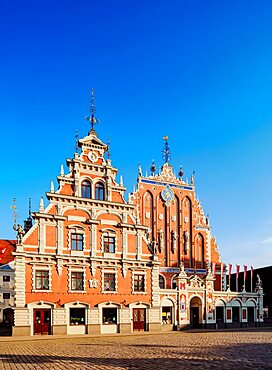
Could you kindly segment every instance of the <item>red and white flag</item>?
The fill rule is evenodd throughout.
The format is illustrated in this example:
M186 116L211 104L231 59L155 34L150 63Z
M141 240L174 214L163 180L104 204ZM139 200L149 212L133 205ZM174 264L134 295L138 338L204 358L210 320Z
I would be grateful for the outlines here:
M254 270L252 266L251 267L251 293L253 290L253 276Z
M216 263L213 263L212 266L212 273L215 278L216 275Z
M236 264L236 291L238 291L238 281L240 268L240 267L241 266Z

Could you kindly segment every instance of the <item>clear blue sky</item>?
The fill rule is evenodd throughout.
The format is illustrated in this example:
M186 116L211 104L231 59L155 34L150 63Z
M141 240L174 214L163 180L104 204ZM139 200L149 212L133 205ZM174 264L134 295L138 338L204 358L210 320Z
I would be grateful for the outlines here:
M16 196L20 223L28 215L28 197L32 198L32 211L38 210L39 199L50 187L50 181L55 180L66 157L73 157L75 129L83 137L89 128L84 118L88 111L90 87L95 87L97 114L100 120L97 130L101 139L110 138L113 164L119 168L129 192L136 182L138 161L144 170L149 168L153 158L158 168L161 164L162 136L168 135L172 153L172 164L176 171L181 163L187 178L196 170L196 189L204 208L210 215L210 221L224 261L255 266L264 266L272 263L272 173L271 169L272 133L272 1L266 1L207 1L160 0L138 1L89 0L67 1L17 1L2 0L0 16L1 54L0 113L1 129L0 238L14 238L11 200Z

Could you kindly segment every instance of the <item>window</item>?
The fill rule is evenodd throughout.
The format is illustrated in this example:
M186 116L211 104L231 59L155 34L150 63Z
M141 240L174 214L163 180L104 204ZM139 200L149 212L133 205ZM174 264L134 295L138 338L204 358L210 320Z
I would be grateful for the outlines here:
M159 288L161 289L165 289L165 280L163 276L161 275L159 275Z
M115 237L109 236L105 236L103 237L104 253L115 253Z
M145 276L142 274L135 274L134 277L134 291L139 292L144 292L145 290Z
M104 291L115 291L115 273L104 273Z
M3 299L5 300L6 299L10 299L10 293L3 293Z
M72 272L71 275L71 290L83 290L83 272Z
M98 182L95 186L95 199L98 200L104 200L104 193L105 193L104 189L104 185L100 182Z
M172 289L176 289L177 288L177 284L176 275L172 278Z
M89 181L86 180L82 182L81 187L81 196L84 198L91 198L91 185Z
M4 275L3 278L3 282L10 282L10 276L8 275Z
M70 325L85 325L85 316L86 318L85 312L85 308L70 308Z
M102 312L103 318L103 324L107 324L105 325L112 324L117 324L117 308L103 308Z
M35 273L35 288L38 290L48 290L49 288L49 271L39 270L38 269Z
M75 233L71 233L71 249L74 250L79 251L83 251L83 234Z

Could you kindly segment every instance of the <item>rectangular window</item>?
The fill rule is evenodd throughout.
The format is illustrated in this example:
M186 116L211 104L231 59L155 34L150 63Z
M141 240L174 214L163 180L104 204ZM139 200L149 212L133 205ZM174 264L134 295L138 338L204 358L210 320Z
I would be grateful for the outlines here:
M145 290L145 285L144 287L145 280L145 276L142 274L135 274L134 277L134 291L140 292L144 292Z
M104 273L104 291L115 291L115 273Z
M10 299L10 293L3 293L3 299L5 300L6 299Z
M38 290L48 290L49 288L49 271L39 270L38 269L35 273L35 288Z
M85 308L70 308L70 325L85 325Z
M83 272L72 272L71 275L71 290L83 290Z
M3 282L10 282L10 276L8 275L4 275L3 278Z
M112 324L117 324L117 308L103 308L103 313L102 311L103 317L103 324L107 324L105 325Z
M103 240L104 248L104 252L107 253L115 253L115 237L108 236L104 236Z
M71 235L71 249L74 250L79 251L83 251L83 234L73 233Z

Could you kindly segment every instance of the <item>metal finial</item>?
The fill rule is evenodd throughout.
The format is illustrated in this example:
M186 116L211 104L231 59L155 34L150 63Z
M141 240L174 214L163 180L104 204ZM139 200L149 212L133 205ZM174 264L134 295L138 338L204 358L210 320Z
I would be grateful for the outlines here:
M31 198L29 198L29 218L31 215Z
M18 217L17 213L16 198L13 198L13 205L9 208L13 209L14 221L14 225L18 224L17 223L17 217Z
M153 159L152 161L152 164L150 168L151 173L154 175L156 171L155 163Z
M78 134L78 130L75 130L75 152L78 153L79 147L78 143L78 139L79 135Z
M90 99L89 110L90 116L86 116L86 120L90 122L91 126L91 131L96 131L94 130L94 126L97 122L97 119L95 117L95 111L94 94L94 88L92 88L91 91L90 95Z
M168 141L168 136L164 136L163 139L164 141L165 139L165 143L163 151L162 151L164 163L169 163L170 161L171 152L170 151L170 147Z
M107 157L109 160L111 156L110 149L110 140L108 137L107 142Z
M184 173L181 165L178 173L179 178L181 179Z

